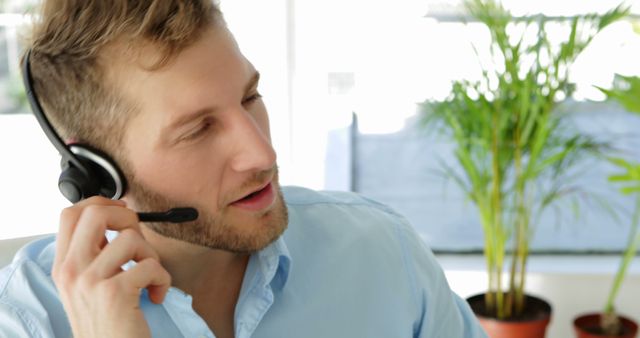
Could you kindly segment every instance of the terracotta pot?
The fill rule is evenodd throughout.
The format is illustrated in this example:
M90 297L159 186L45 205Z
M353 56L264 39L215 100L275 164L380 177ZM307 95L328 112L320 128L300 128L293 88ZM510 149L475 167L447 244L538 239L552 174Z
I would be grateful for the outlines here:
M513 319L503 320L499 320L485 315L484 293L467 298L467 300L479 321L481 325L487 333L490 338L545 338L546 329L551 320L551 307L549 303L537 297L526 295L526 305L523 315Z
M577 338L636 338L638 331L638 324L630 319L622 316L620 317L623 328L623 335L612 336L608 336L596 333L594 333L593 329L598 328L600 324L601 313L591 313L589 314L581 315L575 319L573 323Z

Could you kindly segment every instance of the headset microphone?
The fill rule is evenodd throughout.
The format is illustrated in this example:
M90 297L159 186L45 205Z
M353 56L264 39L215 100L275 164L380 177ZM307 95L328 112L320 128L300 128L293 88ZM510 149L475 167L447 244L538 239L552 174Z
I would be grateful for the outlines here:
M92 196L100 195L115 200L120 199L126 192L127 186L125 177L115 162L105 153L93 147L83 144L75 144L67 145L56 132L52 125L47 118L34 90L30 64L31 50L27 50L23 60L22 73L27 99L38 122L48 138L61 155L61 172L58 183L59 190L70 202L74 203ZM169 222L178 223L196 220L198 216L197 210L193 208L175 208L165 212L137 213L141 222Z
M196 209L192 208L174 208L164 212L158 212L138 213L139 221L142 222L166 222L179 223L193 221L198 218L198 213Z

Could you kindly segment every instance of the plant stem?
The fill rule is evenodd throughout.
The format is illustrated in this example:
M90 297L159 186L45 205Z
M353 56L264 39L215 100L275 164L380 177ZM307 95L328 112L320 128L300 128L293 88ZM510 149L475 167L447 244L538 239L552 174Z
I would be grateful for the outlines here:
M517 121L514 134L515 142L514 166L516 174L516 231L514 266L514 274L518 273L517 280L517 285L513 285L515 297L515 314L519 315L523 312L524 306L524 290L526 262L528 254L528 239L527 241L529 218L529 210L526 204L525 195L526 186L528 181L523 172L521 139L520 120Z
M633 214L632 223L632 227L630 231L629 241L619 268L616 274L612 288L610 291L604 310L605 314L611 314L615 312L614 302L625 275L630 262L635 255L637 248L640 243L640 234L638 234L638 225L640 222L640 193L636 195L636 202Z
M518 284L516 288L516 295L515 300L516 314L520 314L524 311L525 303L525 294L524 290L525 288L527 259L529 254L529 249L528 240L523 236L521 244L518 248L521 250L520 257L519 270L520 268L519 275ZM526 223L524 227L528 233L529 218L529 214L527 211L525 221Z
M519 149L518 126L516 121L516 128L513 139L515 151L514 158L514 162L516 185L516 215L514 219L516 226L516 239L513 244L510 273L508 278L510 279L509 286L508 297L506 301L506 316L511 318L513 311L513 307L515 299L516 281L519 260L517 260L519 248L520 228L519 224L521 220L520 213L520 195L521 163L521 158Z
M504 258L504 243L502 239L504 235L500 234L500 237L496 252L496 265L495 269L496 279L496 292L497 314L497 319L506 319L506 313L504 297L504 293L502 283L502 274Z
M492 220L490 216L491 211L486 209L486 204L482 203L479 203L482 216L482 222L485 229L485 246L484 251L487 267L489 291L485 293L485 307L488 313L496 313L496 308L495 293L492 291L496 288L494 285L495 281L493 272L495 268L494 249L492 233L491 228L492 224Z
M493 272L494 274L497 312L496 314L498 319L505 318L504 296L502 286L502 274L504 255L504 236L502 226L502 178L500 167L500 156L499 137L498 132L500 128L498 118L501 111L492 111L492 124L493 126L491 134L492 140L491 144L492 162L492 177L493 177L491 193L492 218L492 222L495 252L495 264Z

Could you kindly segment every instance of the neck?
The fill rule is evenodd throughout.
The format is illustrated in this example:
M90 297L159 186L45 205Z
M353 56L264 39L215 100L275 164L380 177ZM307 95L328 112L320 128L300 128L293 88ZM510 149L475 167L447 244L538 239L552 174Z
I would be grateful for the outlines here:
M161 263L172 277L172 286L179 288L192 297L192 307L205 321L216 336L221 338L234 337L235 319L235 309L239 296L249 256L235 254L220 250L211 249L161 236L142 225L143 235L160 256Z
M249 259L249 255L241 255L221 250L212 249L162 236L143 226L142 228L144 237L156 251L160 257L162 266L168 271L172 278L172 286L180 289L193 297L195 303L198 297L208 296L214 296L219 299L228 297L239 294L246 267Z

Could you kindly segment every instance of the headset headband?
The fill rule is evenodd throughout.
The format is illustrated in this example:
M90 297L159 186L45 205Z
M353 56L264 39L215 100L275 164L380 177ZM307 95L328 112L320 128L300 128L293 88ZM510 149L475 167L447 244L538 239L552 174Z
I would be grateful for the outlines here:
M64 160L72 162L73 165L87 175L89 174L89 170L86 167L73 153L67 146L56 132L44 113L36 94L33 85L30 67L30 61L31 49L26 52L22 65L23 67L23 80L25 87L27 99L37 120L47 137L58 151Z
M61 166L62 172L58 181L58 186L65 197L74 203L84 198L99 195L114 199L118 199L124 195L126 188L126 181L122 173L113 160L106 154L100 150L84 144L75 144L67 145L61 138L47 118L34 90L33 81L31 74L30 63L31 50L27 50L22 64L23 70L23 80L28 101L35 116L43 131L62 157Z

